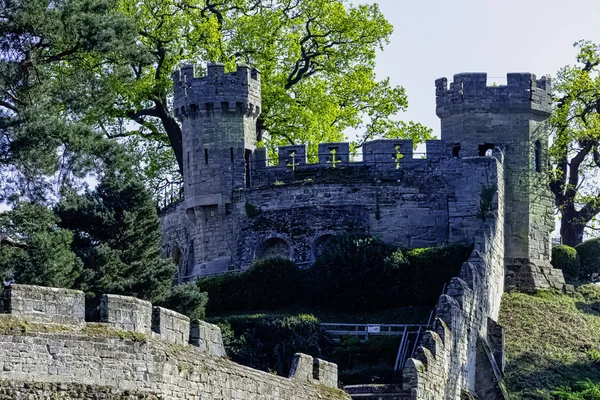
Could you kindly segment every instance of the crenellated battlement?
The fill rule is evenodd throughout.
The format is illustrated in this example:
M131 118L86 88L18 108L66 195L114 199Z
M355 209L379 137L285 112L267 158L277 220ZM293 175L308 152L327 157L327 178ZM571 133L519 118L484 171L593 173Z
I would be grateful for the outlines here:
M193 321L181 314L132 297L116 295L104 295L100 305L101 323L84 321L85 297L82 291L26 285L6 286L0 302L0 361L1 397L14 399L45 398L77 399L90 398L117 399L235 399L304 400L322 398L337 400L350 400L349 396L337 388L338 382L337 365L302 354L295 355L297 360L310 360L309 364L296 361L288 379L237 364L227 359L220 327L199 320Z
M414 153L414 144L413 140L395 139L381 139L365 143L360 151L350 151L350 143L344 142L319 143L317 153L308 153L305 145L280 146L277 150L277 159L268 159L266 149L257 149L253 167L258 169L271 168L275 169L280 168L293 170L298 169L320 167L334 168L354 166L378 166L378 169L400 169L406 166L426 165L427 162L435 162L450 158L452 154L451 147L439 140L432 140L426 141L426 153Z
M487 86L487 73L461 73L455 75L448 87L448 78L440 78L435 81L436 95L436 114L441 118L454 114L480 112L513 113L522 111L545 115L550 115L552 97L550 79L544 77L537 79L533 73L507 73L507 85Z
M235 72L225 73L225 64L217 63L209 63L206 69L206 75L199 77L194 76L196 72L194 65L184 65L173 73L174 89L174 111L177 118L181 119L188 118L211 117L217 113L224 116L233 116L244 115L255 118L260 114L261 94L261 79L258 70L243 64L238 64Z

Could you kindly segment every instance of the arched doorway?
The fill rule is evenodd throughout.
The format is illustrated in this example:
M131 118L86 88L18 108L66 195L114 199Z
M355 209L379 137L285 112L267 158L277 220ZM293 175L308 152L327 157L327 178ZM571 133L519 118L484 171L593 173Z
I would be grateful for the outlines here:
M271 257L279 257L290 258L290 247L286 241L280 238L270 238L263 242L259 247L256 253L256 259Z

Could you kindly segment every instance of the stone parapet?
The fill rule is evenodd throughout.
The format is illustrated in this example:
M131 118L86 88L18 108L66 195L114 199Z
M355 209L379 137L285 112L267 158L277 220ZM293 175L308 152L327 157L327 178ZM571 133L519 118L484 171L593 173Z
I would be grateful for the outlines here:
M160 339L171 343L180 344L186 344L189 342L190 328L190 319L184 315L162 307L153 307L152 314L152 331L160 336Z
M190 337L190 344L197 347L200 351L215 357L225 357L226 355L225 349L223 343L221 331L219 327L215 325L199 320L195 320L191 322Z
M152 303L132 297L116 295L106 294L101 297L100 304L100 321L107 323L119 330L150 334L152 326Z
M413 400L457 400L470 397L494 400L503 400L508 398L501 380L503 360L503 349L502 328L495 323L498 316L504 281L504 213L503 204L504 188L502 178L498 182L490 198L485 225L474 237L474 249L468 260L463 264L460 274L452 280L436 305L435 322L430 331L425 332L413 357L407 361L403 370L403 392ZM502 177L502 167L496 172Z
M329 362L301 353L296 353L292 361L292 365L290 369L289 378L298 381L302 382L317 383L332 388L338 388L338 369L336 364Z
M81 324L85 322L85 296L83 291L27 285L13 284L4 288L2 312L8 314L18 317L49 323L62 324Z

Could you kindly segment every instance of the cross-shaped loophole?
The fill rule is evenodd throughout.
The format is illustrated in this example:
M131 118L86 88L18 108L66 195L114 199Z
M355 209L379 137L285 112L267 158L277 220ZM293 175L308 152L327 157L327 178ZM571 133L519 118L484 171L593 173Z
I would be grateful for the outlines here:
M393 158L394 158L395 165L395 169L400 169L401 165L401 161L404 157L404 156L400 151L400 145L396 145L395 147L396 153Z
M287 163L286 166L291 167L293 171L295 171L295 167L300 164L298 163L300 162L296 163L296 153L295 151L291 151L289 154L289 156L288 160L291 160L291 162Z
M335 148L331 148L333 149L330 149L330 155L328 158L327 163L333 164L332 165L332 167L335 168L337 164L341 163L342 162L337 156L337 151Z

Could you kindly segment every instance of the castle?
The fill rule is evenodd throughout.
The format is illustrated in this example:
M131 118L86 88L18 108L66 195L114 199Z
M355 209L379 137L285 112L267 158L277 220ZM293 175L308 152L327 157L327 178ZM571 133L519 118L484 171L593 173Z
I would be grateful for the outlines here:
M472 243L475 233L485 225L491 211L490 205L500 183L506 187L501 200L505 226L503 242L507 287L526 289L563 286L562 273L550 267L551 235L554 226L552 197L544 175L548 167L546 120L551 112L551 90L549 81L529 73L508 73L506 86L487 86L485 73L458 73L449 86L445 78L435 81L437 113L441 120L441 140L427 141L425 158L413 154L413 142L409 140L375 140L362 145L362 161L351 161L350 143L319 143L317 156L309 157L304 145L279 147L276 166L268 159L265 148L257 148L256 122L261 110L261 83L259 71L240 64L235 72L225 73L223 64L210 63L205 77L196 77L192 66L183 67L174 73L174 110L182 126L183 146L184 198L162 211L163 251L178 263L180 280L245 269L256 259L270 255L282 255L305 267L311 264L331 235L354 231L365 232L402 247L423 247L454 243ZM495 173L498 164L502 166L502 176Z
M300 264L309 265L332 234L350 231L367 232L399 246L414 247L452 243L473 244L472 252L438 300L433 321L426 329L402 371L402 383L391 393L367 395L347 387L353 398L392 398L400 400L508 399L501 377L504 366L504 332L497 322L502 294L506 288L527 289L564 286L563 274L549 265L552 203L543 172L548 168L545 122L550 112L550 83L544 78L537 80L533 74L507 74L507 86L487 87L485 74L458 74L449 86L445 78L436 81L437 112L442 122L442 140L427 142L426 158L413 157L413 142L401 140L378 140L364 144L361 161L350 161L348 143L320 143L317 163L309 163L304 145L279 148L278 166L269 166L264 149L256 148L256 119L260 113L260 74L242 65L235 73L225 74L222 64L209 64L207 77L195 78L193 68L185 67L175 73L175 109L183 127L185 197L162 213L164 252L179 262L181 279L246 268L254 259L273 254L285 255ZM84 321L85 297L81 291L14 285L5 288L0 310L0 350L0 398L27 399L81 398L130 399L188 398L193 399L349 399L349 395L337 389L337 365L301 354L295 356L289 379L246 368L226 360L219 328L199 321L192 323L183 315L131 297L103 295L100 306L100 323Z

